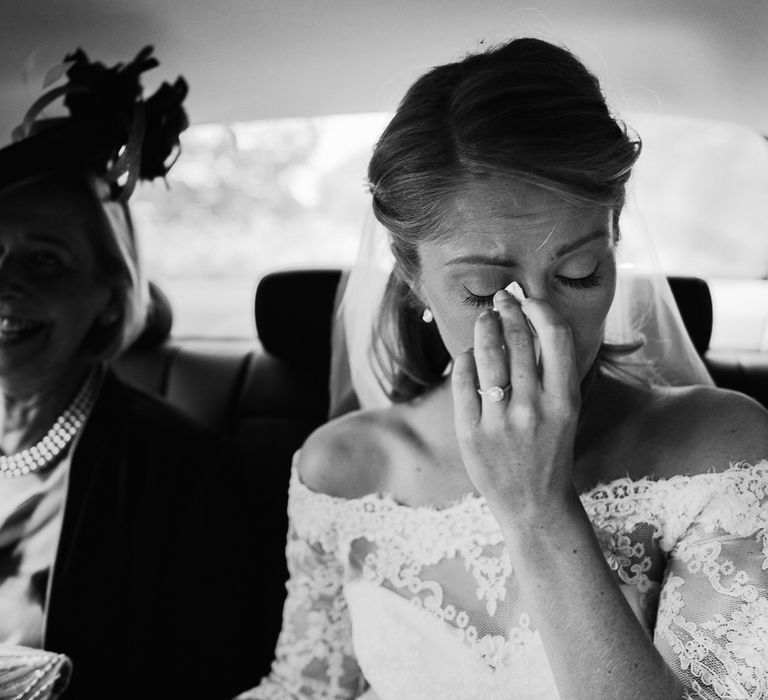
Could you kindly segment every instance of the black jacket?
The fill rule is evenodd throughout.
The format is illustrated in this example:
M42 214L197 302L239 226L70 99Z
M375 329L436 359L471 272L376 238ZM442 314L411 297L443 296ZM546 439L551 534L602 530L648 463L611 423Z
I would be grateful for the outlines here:
M166 403L130 387L108 372L101 392L73 456L61 535L52 576L44 647L67 654L73 661L73 673L65 699L228 698L258 682L252 663L259 636L256 529L250 520L259 506L250 497L243 478L242 465L231 446Z

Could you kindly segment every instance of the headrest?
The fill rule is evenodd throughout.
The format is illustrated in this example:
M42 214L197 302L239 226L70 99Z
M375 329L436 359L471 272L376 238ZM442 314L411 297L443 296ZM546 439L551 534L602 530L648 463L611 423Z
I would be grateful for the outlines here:
M129 350L146 350L159 346L169 338L173 323L173 313L169 299L155 283L149 281L149 305L145 325L141 333L131 345Z
M668 280L674 297L681 314L683 322L697 352L702 355L708 350L712 333L713 319L713 306L710 292L706 280L696 277L669 276Z
M341 269L299 269L274 272L264 276L258 284L255 297L255 317L257 333L263 347L270 354L292 362L326 371L330 362L330 342L335 295L341 275Z

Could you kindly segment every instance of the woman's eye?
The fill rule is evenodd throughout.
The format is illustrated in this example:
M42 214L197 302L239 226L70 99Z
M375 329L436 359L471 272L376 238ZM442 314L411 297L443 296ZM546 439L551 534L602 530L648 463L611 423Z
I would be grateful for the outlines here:
M580 276L565 275L561 274L554 276L558 283L569 288L580 289L586 289L599 286L602 280L602 276L599 263L597 263L589 274ZM493 299L495 292L487 295L476 294L464 285L462 285L467 295L463 298L463 303L474 308L489 308L493 306Z
M494 294L484 295L479 295L472 292L466 287L464 286L465 291L467 292L467 296L464 298L463 303L476 308L492 307L493 303L493 298Z
M588 255L580 255L569 260L560 266L555 278L559 283L565 286L578 289L583 289L598 286L601 280L600 267L601 269L601 260L590 254Z
M556 276L558 281L565 286L578 289L582 289L595 287L599 285L602 277L596 266L595 270L588 275L581 277L569 277L561 275Z
M39 270L47 272L53 272L63 268L63 263L55 254L42 251L33 253L30 257L30 263L35 270Z

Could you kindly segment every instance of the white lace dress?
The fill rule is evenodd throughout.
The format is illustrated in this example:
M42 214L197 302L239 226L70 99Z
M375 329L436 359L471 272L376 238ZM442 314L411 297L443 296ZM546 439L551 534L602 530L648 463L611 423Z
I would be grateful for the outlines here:
M287 551L290 573L283 625L271 674L241 699L358 698L388 700L554 699L559 697L535 623L521 606L517 582L499 529L484 499L472 495L441 509L401 506L386 494L346 500L312 492L293 471L289 499L290 528ZM734 465L722 472L657 480L618 480L585 493L581 498L619 585L665 659L683 681L691 697L768 699L768 461L754 466Z

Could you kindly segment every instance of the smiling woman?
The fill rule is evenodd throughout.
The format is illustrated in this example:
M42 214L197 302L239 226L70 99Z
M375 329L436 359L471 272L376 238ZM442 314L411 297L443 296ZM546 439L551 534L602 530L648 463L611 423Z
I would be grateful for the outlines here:
M108 228L89 188L97 185L63 177L59 174L25 181L0 192L0 244L2 272L0 286L2 301L2 378L6 392L37 392L41 387L64 380L67 384L54 390L70 395L95 360L113 353L136 336L143 321L143 300L140 293L130 294L138 287L130 283L136 274L136 260L122 258L112 237L103 235ZM125 316L131 320L120 328L115 322Z
M106 363L134 340L144 327L147 291L127 202L137 179L162 176L187 119L181 105L187 90L182 78L144 100L138 76L158 64L147 47L134 61L109 68L78 52L66 58L66 85L56 88L41 101L63 96L70 115L53 121L37 120L37 106L29 112L13 144L0 151L0 643L53 650L72 659L73 671L65 696L83 699L194 696L226 698L250 677L245 662L253 651L246 636L251 612L250 590L255 584L248 558L250 527L239 459L229 444L162 402L120 382ZM25 657L6 653L0 673L16 678ZM29 652L26 671L32 680L40 675L38 656ZM217 599L217 606L196 609L200 599Z

